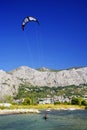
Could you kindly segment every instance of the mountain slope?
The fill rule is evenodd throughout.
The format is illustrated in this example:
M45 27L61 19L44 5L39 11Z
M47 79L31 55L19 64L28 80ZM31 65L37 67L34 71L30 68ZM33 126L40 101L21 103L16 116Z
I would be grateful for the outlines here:
M22 66L18 68L13 70L14 71L11 71L7 73L5 71L1 70L0 71L0 93L1 91L0 97L3 97L3 95L15 95L17 92L18 88L20 84L28 83L34 86L47 86L52 87L63 86L76 85L83 84L87 84L87 67L80 68L76 69L74 68L67 70L62 70L57 72L49 71L45 69L45 71L42 71L36 70L26 66Z

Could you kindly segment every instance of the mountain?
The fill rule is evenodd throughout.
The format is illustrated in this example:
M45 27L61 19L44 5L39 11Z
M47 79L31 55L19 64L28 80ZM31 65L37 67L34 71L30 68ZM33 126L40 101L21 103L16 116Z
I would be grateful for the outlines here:
M50 69L46 69L45 67L41 69L33 69L29 67L25 66L22 66L9 72L6 72L2 70L0 70L0 97L2 97L6 95L14 95L18 92L18 88L20 84L24 84L27 83L34 86L47 86L51 87L64 86L74 85L87 84L87 67L77 68L73 68L65 70L57 71L53 71L53 70L51 71Z

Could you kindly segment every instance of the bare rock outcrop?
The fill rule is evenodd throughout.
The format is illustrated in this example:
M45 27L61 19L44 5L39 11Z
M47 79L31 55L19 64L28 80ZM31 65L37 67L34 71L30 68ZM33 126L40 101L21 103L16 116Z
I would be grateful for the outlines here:
M17 93L19 85L21 84L28 83L34 86L47 86L51 87L64 86L74 85L87 84L87 67L78 68L78 69L73 68L73 69L57 71L55 72L56 71L51 71L47 69L44 70L46 71L41 71L34 69L31 68L26 66L22 66L18 68L13 70L13 71L8 72L8 73L2 70L0 70L0 93L1 91L0 97L3 97L5 95L15 95Z

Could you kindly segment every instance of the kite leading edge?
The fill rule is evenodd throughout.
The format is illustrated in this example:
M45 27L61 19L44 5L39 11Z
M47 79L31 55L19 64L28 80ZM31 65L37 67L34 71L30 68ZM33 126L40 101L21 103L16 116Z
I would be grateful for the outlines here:
M22 29L24 32L24 29L27 23L33 21L33 22L37 22L39 25L39 23L38 19L37 19L33 17L29 16L25 18L24 17L22 24Z

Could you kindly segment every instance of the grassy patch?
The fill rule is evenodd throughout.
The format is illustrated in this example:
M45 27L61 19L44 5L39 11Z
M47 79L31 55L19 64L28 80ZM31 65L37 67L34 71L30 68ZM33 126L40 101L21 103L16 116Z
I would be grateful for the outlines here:
M84 106L74 105L65 105L61 104L57 105L49 104L42 105L44 104L41 104L37 105L13 105L8 109L37 109L42 110L50 108L51 109L67 109L71 108L80 109L85 109L85 107Z

